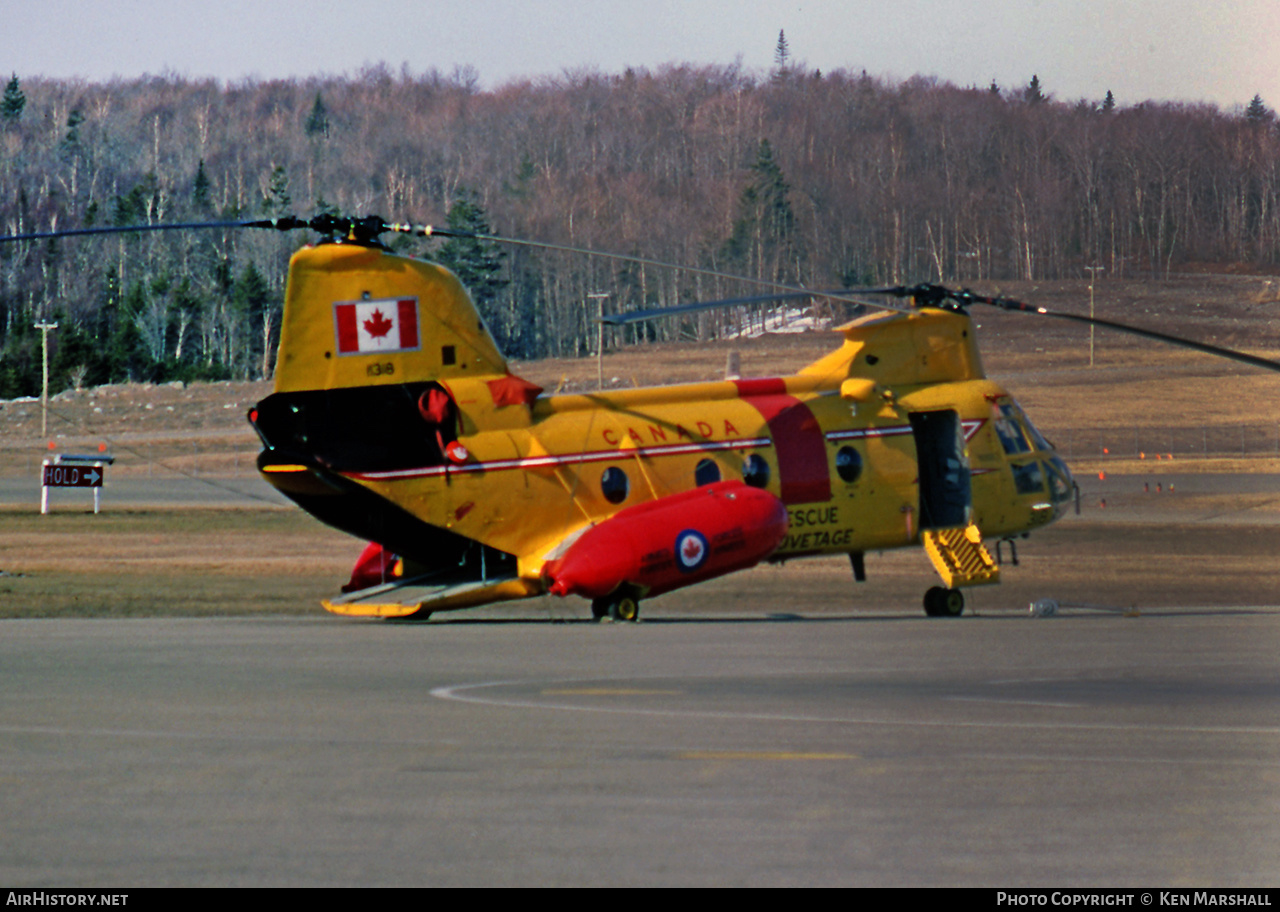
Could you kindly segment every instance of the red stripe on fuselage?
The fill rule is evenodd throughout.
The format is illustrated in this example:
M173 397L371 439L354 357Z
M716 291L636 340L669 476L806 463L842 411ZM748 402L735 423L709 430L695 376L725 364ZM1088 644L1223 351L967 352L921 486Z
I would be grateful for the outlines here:
M830 474L824 434L811 410L797 398L787 393L785 382L779 378L734 380L742 399L757 409L768 425L777 456L781 498L784 504L823 502L831 500Z

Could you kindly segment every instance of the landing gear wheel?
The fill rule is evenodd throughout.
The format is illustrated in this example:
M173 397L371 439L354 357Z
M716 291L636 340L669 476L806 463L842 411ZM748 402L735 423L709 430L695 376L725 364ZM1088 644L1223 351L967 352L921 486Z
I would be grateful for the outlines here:
M610 616L613 620L634 622L638 620L639 610L639 597L629 593L620 593L614 599L610 607Z
M964 597L961 590L941 587L931 587L924 596L924 608L927 615L931 617L957 617L961 615L964 609Z
M602 620L607 617L611 620L634 622L638 620L640 599L639 593L632 587L625 584L607 596L593 600L592 605L592 616L597 620Z

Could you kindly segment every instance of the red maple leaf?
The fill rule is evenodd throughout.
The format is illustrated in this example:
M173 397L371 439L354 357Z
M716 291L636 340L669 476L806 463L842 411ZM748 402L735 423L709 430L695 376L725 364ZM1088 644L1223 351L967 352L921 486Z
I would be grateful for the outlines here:
M697 560L700 556L702 549L700 542L692 537L688 537L683 547L683 550L686 561L691 563Z
M386 318L382 315L380 310L375 310L369 319L363 322L363 326L370 336L376 338L380 338L387 335L393 325L392 321Z

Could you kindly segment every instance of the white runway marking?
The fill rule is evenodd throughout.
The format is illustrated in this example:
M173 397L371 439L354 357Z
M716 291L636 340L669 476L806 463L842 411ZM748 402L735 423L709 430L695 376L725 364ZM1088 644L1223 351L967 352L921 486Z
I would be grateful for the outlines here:
M878 726L1023 730L1077 730L1143 732L1179 734L1244 734L1270 737L1280 735L1280 726L1243 726L1090 722L1022 722L945 719L904 719L786 713L686 709L661 709L621 706L597 706L541 701L530 699L493 698L467 692L517 685L542 689L587 683L616 686L621 682L672 682L689 679L670 676L658 676L651 678L628 677L616 680L592 678L585 682L582 678L510 680L458 684L434 688L428 693L438 699L494 707L657 717L690 718Z
M271 734L260 735L225 733L213 731L172 731L133 729L85 728L0 724L0 735L32 735L52 737L75 737L129 739L148 739L178 741L205 741L252 744L312 744L323 745L400 744L408 746L453 746L457 741L420 738L339 737L322 734L311 735Z
M1087 704L1048 701L1022 700L1007 698L993 698L970 696L944 696L944 700L959 702L987 703L1028 706L1038 706L1054 708L1083 708Z

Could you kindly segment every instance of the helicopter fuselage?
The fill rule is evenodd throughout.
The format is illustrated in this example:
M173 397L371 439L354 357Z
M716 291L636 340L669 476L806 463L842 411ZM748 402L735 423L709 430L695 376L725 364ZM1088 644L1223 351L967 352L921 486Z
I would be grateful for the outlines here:
M729 480L771 494L786 510L785 534L746 563L725 558L731 570L757 561L916 546L928 530L974 526L988 539L1022 535L1059 517L1073 489L1067 468L1002 386L984 376L967 314L937 309L874 315L841 327L845 342L837 351L792 375L549 396L511 374L455 279L439 267L369 249L327 245L298 252L291 270L277 388L251 415L265 445L258 464L266 479L317 517L397 554L402 577L475 578L480 584L437 600L434 609L544 593L553 585L558 561L591 529L610 523L635 525L636 550L675 548L675 542L645 542L647 524L634 508ZM364 301L368 324L392 339L377 350L352 340L353 303ZM690 529L717 510L696 500L688 508ZM349 613L408 613L360 608Z

